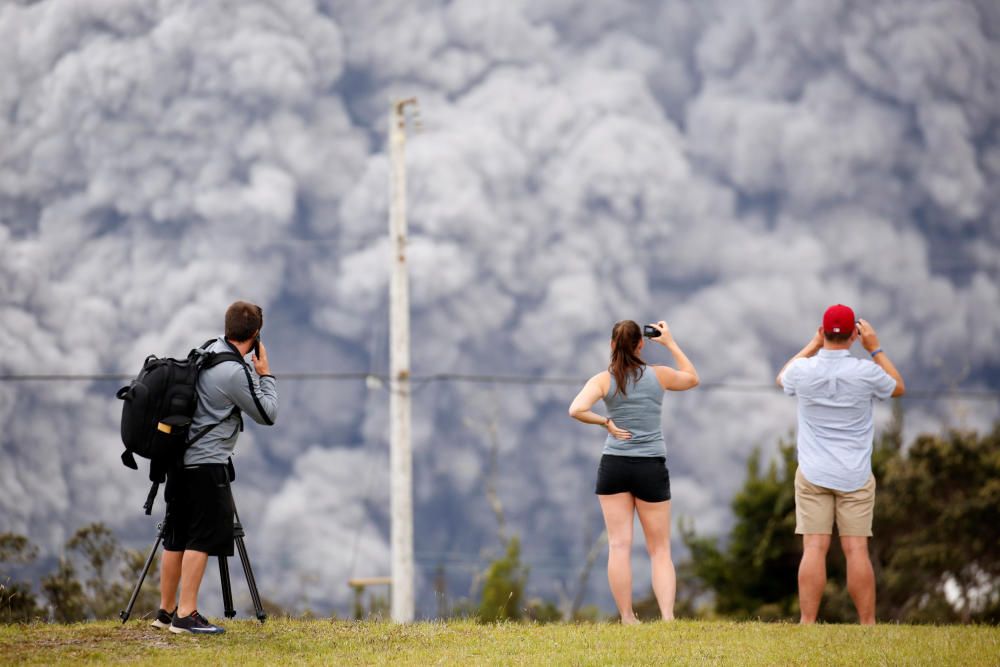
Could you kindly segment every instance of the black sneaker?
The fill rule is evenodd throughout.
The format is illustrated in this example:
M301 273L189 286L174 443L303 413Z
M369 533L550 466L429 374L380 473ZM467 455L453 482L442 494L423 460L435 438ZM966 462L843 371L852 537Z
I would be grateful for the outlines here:
M168 612L164 609L160 608L151 624L153 628L161 629L168 628L171 624L178 609L175 608L173 612Z
M211 623L201 615L198 611L194 611L189 616L183 617L174 617L169 628L170 632L178 634L186 633L191 634L221 634L225 632L224 628L215 625Z

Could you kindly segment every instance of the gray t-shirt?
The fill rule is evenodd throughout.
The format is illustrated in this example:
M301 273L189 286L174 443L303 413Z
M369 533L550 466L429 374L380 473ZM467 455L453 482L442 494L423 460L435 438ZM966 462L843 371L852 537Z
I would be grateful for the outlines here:
M263 424L274 424L278 409L278 397L275 378L271 376L258 376L252 364L248 362L250 381L242 365L235 361L225 361L200 373L197 384L198 402L189 433L191 438L207 426L222 422L186 450L184 457L184 465L226 463L233 452L239 434L240 420L233 412L233 408L237 407L256 422ZM212 352L235 351L221 336L207 348ZM263 409L263 415L257 406L257 401Z
M612 374L608 394L604 399L608 414L617 426L630 432L632 436L629 440L618 440L608 433L602 454L641 457L666 457L666 447L661 428L661 408L664 391L660 385L655 372L651 366L645 366L641 377L627 386L627 396L620 393L615 394L616 382Z

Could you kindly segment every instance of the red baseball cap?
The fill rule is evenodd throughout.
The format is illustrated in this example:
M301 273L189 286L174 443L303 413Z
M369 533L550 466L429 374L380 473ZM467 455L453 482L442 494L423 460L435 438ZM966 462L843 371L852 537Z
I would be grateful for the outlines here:
M855 314L851 308L842 304L838 304L829 307L824 313L822 325L825 333L847 333L852 331L856 325Z

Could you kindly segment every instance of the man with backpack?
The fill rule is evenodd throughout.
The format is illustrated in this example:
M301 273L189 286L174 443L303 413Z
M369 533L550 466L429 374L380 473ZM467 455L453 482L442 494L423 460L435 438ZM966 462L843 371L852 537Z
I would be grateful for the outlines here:
M260 306L238 300L227 309L225 317L225 336L211 342L205 350L210 353L233 353L232 358L204 369L197 378L197 405L188 432L199 436L184 453L183 459L168 472L166 490L167 514L161 570L161 607L152 626L180 634L222 634L224 629L211 623L197 612L197 596L209 556L232 556L234 541L234 508L229 485L235 475L230 459L243 426L242 414L246 414L259 424L272 425L277 415L278 397L275 378L270 372L266 350L260 339L262 312ZM252 367L243 360L251 354ZM178 583L180 587L180 599L177 605Z
M903 378L882 348L874 328L865 319L856 319L852 308L839 304L827 308L815 337L783 367L776 380L787 395L798 397L797 468L795 482L796 532L803 535L803 553L798 574L801 624L815 624L826 580L826 558L832 539L832 528L836 524L847 565L847 586L862 624L875 624L875 578L867 546L872 527L876 484L871 465L874 432L873 399L883 400L905 394ZM854 358L848 351L858 338L872 360Z

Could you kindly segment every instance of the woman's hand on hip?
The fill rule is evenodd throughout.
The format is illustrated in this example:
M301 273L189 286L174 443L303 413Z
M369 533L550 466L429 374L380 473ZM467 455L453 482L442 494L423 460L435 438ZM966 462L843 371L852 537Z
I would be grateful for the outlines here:
M615 438L619 440L629 440L631 437L631 433L624 429L617 427L613 421L609 419L606 425L608 432Z

